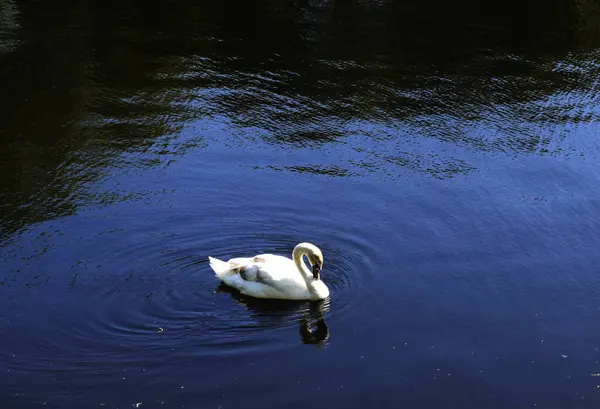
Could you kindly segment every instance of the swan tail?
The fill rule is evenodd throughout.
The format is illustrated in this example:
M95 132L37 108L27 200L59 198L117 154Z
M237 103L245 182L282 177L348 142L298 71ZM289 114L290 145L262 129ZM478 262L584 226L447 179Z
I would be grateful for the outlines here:
M231 265L227 262L209 256L210 265L213 270L218 278L222 279L233 274L236 274Z

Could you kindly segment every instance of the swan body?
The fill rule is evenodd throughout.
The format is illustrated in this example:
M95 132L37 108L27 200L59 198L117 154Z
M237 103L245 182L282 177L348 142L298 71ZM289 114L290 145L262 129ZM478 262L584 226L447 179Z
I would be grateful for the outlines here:
M320 278L319 274L323 264L323 257L319 248L312 244L304 242L297 245L293 250L292 259L282 256L271 254L260 254L253 257L246 257L232 258L226 262L209 256L210 265L218 279L227 285L238 290L243 294L258 298L263 298L297 300L321 300L329 297L329 289ZM305 255L308 259L313 271L308 269L303 260Z

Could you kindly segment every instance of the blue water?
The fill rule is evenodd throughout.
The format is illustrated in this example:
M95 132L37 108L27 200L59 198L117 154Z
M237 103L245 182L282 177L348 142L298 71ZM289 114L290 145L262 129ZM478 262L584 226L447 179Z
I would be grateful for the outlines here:
M510 4L489 15L472 6L391 2L184 3L155 10L139 3L84 3L57 9L43 3L6 1L0 4L0 170L3 176L0 186L0 406L10 408L281 408L322 407L517 408L597 408L600 404L600 275L600 221L599 115L600 41L594 28L596 5L574 1L564 10L530 2L530 8ZM286 255L302 240L321 247L325 260L322 276L331 289L331 298L321 303L261 301L243 297L219 284L208 265L208 255L224 258L270 252Z

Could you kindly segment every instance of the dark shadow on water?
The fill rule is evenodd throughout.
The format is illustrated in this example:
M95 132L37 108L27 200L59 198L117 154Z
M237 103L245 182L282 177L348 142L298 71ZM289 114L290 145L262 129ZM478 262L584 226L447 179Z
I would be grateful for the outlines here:
M233 299L239 304L247 308L250 313L258 322L268 324L274 320L279 321L282 317L288 320L293 320L299 318L299 333L303 343L325 347L330 336L329 328L326 323L324 315L329 309L330 303L329 299L318 301L300 301L286 300L260 299L244 295L238 291L222 283L216 288L215 292L219 293L230 294Z

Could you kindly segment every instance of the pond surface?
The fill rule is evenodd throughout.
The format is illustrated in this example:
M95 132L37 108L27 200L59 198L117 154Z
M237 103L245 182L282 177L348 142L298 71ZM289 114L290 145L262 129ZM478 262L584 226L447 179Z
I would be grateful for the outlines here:
M507 408L598 408L600 402L600 206L599 125L600 111L600 5L591 1L507 1L484 8L478 2L364 1L181 1L155 8L141 1L75 2L58 7L35 1L3 0L0 7L0 402L5 408L305 408L317 404L322 407ZM266 252L288 255L301 240L316 243L326 256L322 279L331 287L331 298L322 303L258 302L221 287L210 269L207 256L227 258Z

